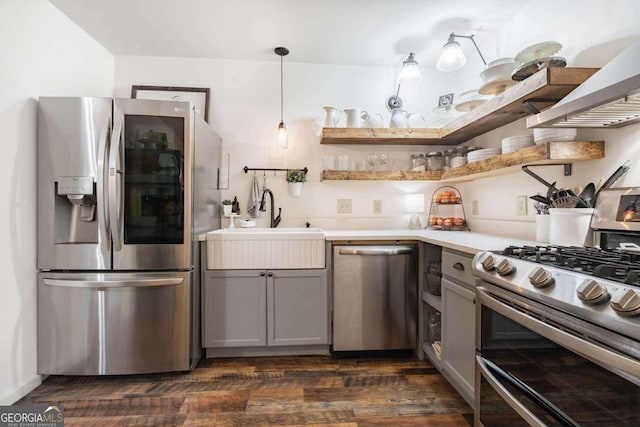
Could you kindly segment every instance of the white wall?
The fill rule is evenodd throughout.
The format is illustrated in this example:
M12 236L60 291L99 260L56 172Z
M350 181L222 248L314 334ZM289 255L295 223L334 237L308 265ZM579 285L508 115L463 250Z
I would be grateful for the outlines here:
M274 136L279 117L279 64L276 56L272 62L116 56L115 95L129 97L131 85L141 84L210 87L212 94L210 121L223 138L225 148L231 155L231 189L222 194L226 199L238 195L242 210L246 209L251 175L242 173L242 167L309 167L310 175L301 198L289 198L283 176L267 177L267 184L275 193L276 205L283 208L283 226L302 226L305 221L326 228L377 228L406 227L409 215L404 212L404 193L424 192L428 200L437 185L424 183L320 182L323 156L348 154L350 158L363 159L368 151L390 151L399 169L406 166L410 152L432 151L438 147L329 145L319 144L325 104L343 108L360 108L384 113L386 123L389 117L383 102L392 91L398 68L366 67L297 63L294 51L285 60L285 118L289 131L290 148L286 152L275 146ZM566 56L569 66L602 66L640 35L636 23L640 14L640 3L630 0L591 0L588 9L578 0L559 2L540 0L529 3L496 34L477 41L487 60L516 55L524 47L544 40L559 40L564 46L558 55ZM535 218L531 201L528 216L516 216L516 196L528 196L546 189L522 172L509 175L458 185L463 193L467 216L474 231L531 239L535 236ZM637 144L630 143L640 131L637 125L619 130L596 131L580 130L579 137L587 140L606 139L606 159L574 165L573 177L563 177L561 167L536 168L541 174L559 185L573 187L604 178L626 159L638 156ZM431 117L438 95L451 92L459 93L480 86L482 66L479 56L470 56L467 66L453 73L440 73L431 69L423 69L423 82L403 88L401 93L406 109ZM527 132L522 120L476 138L466 144L487 147L500 146L502 138ZM336 214L336 201L340 198L353 199L353 214ZM638 185L640 168L635 167L618 185ZM382 199L383 215L373 214L373 202ZM479 200L479 215L471 216L471 200ZM263 226L267 224L265 215L258 222Z
M409 161L409 153L431 151L433 147L330 145L320 145L320 136L324 118L323 106L330 105L340 108L360 108L372 112L382 112L388 124L389 114L385 108L385 100L392 92L398 69L390 68L308 64L295 62L295 51L284 59L284 114L289 133L289 149L285 151L275 146L275 133L280 117L280 64L274 53L274 61L263 62L227 60L116 56L116 96L129 97L132 85L194 86L211 88L210 124L223 136L224 147L231 155L231 190L223 192L223 197L232 199L237 194L243 213L247 206L252 175L243 173L242 167L299 168L307 166L310 170L303 197L293 198L288 195L283 174L267 176L267 186L274 191L277 206L282 207L283 226L301 226L308 220L315 226L330 228L344 228L407 227L409 215L404 212L404 193L421 191L430 195L436 184L320 181L323 156L345 154L354 159L364 159L368 151L389 151L398 168L405 168ZM407 110L430 115L439 95L447 92L449 75L423 69L423 82L404 86L400 94ZM337 214L336 202L339 197L352 199L352 215ZM374 199L382 200L383 214L373 215ZM259 226L267 224L267 214L259 219Z
M3 60L0 70L0 129L2 129L3 165L0 169L0 198L3 202L0 212L0 269L2 276L0 287L0 395L0 405L9 405L39 384L40 379L36 372L36 168L37 100L39 96L68 95L111 96L113 88L113 56L45 0L3 0L0 5L0 56Z
M563 48L557 55L566 57L568 66L591 67L600 67L634 41L640 39L640 3L634 0L590 1L569 0L560 2L551 0L537 0L530 3L501 28L494 41L498 56L514 56L524 47L541 41L556 40L563 44ZM463 196L469 207L466 212L470 217L470 225L474 231L520 238L535 239L535 212L529 199L528 216L516 216L516 196L546 193L546 188L522 171L506 176L484 179L461 185ZM615 186L640 186L640 125L631 125L623 128L603 130L579 129L578 140L605 140L605 159L573 164L573 176L565 177L560 166L531 168L550 182L557 181L557 185L572 188L605 179L620 165L629 159L634 162L630 171ZM532 132L526 129L524 119L478 137L466 144L487 147L500 147L502 138ZM471 200L477 200L479 204L479 215L471 217Z

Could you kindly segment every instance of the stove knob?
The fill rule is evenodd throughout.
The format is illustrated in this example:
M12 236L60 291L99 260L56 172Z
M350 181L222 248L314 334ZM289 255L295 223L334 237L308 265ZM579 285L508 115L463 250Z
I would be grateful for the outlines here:
M587 304L597 304L607 300L609 296L607 288L603 285L594 280L590 279L585 279L578 287L576 291L578 298L583 302Z
M512 262L509 260L505 258L506 259L503 259L497 264L496 269L498 273L500 276L504 276L512 274L516 269Z
M613 309L619 314L625 316L634 316L640 314L640 296L636 291L627 288L623 288L612 296L610 304Z
M482 266L485 271L493 271L495 268L495 258L492 254L487 254L481 261Z
M551 285L554 281L554 279L550 272L541 267L535 267L531 272L528 277L530 282L534 287L539 288L543 288Z

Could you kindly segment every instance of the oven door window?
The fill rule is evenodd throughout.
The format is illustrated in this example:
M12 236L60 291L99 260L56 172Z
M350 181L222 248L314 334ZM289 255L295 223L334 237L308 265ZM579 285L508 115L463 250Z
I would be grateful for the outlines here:
M555 426L571 425L590 426L640 426L640 378L624 378L590 361L523 327L489 308L481 306L481 353L476 360L477 374L476 380L480 398L480 420L484 426L525 426L529 424L521 414L529 412L544 425Z

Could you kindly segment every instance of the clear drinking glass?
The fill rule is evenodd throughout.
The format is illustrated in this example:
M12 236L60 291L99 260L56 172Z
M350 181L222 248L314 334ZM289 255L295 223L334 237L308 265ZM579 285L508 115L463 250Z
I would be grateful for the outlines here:
M387 170L387 166L389 162L389 152L382 152L378 153L378 161L382 170Z
M367 163L369 166L369 170L374 171L375 169L376 164L378 160L378 156L376 152L369 152L367 155Z

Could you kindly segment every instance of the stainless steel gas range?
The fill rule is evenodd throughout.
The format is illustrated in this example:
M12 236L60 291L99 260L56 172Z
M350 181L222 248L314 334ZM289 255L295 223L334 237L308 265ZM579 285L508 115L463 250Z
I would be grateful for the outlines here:
M476 335L475 425L493 426L546 425L575 426L640 426L640 188L625 188L601 192L592 221L599 247L524 246L506 248L502 251L478 253L473 260L473 271L477 278L476 299L477 330Z

